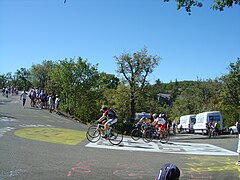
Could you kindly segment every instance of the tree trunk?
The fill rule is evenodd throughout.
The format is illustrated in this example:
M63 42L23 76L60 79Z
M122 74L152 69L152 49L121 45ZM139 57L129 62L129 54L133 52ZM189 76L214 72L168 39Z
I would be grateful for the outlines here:
M131 88L131 95L130 100L130 104L131 118L133 118L134 120L135 116L135 99L134 92L134 88Z

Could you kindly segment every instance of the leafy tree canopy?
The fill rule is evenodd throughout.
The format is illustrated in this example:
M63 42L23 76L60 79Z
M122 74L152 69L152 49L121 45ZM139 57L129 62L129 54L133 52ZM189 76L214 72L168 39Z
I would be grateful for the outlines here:
M193 6L202 7L203 5L203 0L175 0L177 3L177 10L179 10L181 8L185 8L185 9L189 14L191 13L191 9ZM234 5L240 5L240 0L213 0L213 2L210 8L211 8L215 10L223 11L225 7L232 7ZM164 0L164 2L168 2L171 0Z

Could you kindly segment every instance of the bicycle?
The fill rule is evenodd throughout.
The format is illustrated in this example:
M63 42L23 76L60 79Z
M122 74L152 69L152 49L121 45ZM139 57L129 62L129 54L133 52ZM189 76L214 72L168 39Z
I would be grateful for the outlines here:
M214 128L210 128L208 131L208 136L209 138L214 137L218 136L217 135L217 133Z
M154 139L159 139L161 143L169 143L167 142L171 139L170 138L169 128L167 128L167 129L163 131L163 137L160 137L160 133L157 131L155 127L151 126L146 130L144 137L142 138L146 139L144 140L150 142Z
M100 140L101 136L105 134L104 126L100 123L97 123L97 125L93 125L89 127L86 133L86 137L90 142L94 143ZM121 133L117 130L116 129L115 125L111 126L110 127L110 132L106 139L112 144L114 145L118 145L122 142L123 138L123 134Z
M135 141L137 141L141 138L143 133L142 132L141 128L141 124L135 124L135 129L132 130L130 134L131 138Z
M142 138L144 142L150 142L148 139L150 138L146 138L150 135L147 133L145 132L147 131L143 132L143 130L141 128L141 124L136 124L135 126L136 128L132 130L130 136L131 134L131 137L134 141L138 141L141 137Z

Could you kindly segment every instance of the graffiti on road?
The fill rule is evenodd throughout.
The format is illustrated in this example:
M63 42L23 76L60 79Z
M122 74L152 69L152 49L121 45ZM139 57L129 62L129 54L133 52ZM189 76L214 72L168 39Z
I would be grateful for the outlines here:
M156 176L156 172L153 172L153 169L146 163L128 163L124 164L118 163L116 168L118 168L113 172L113 176L114 175L121 178L126 179L145 179L145 177L152 177Z
M145 142L141 140L137 141L134 141L130 138L124 137L124 139L122 143L118 146L116 146L109 144L109 142L103 139L99 141L96 143L88 143L85 147L98 148L108 149L123 150L134 151L155 152L167 153L182 154L203 155L212 155L227 156L225 155L232 156L236 156L237 154L238 153L228 150L212 145L208 144L190 143L171 142L163 144L158 142L154 142L146 143Z
M112 172L113 175L121 178L122 179L144 179L144 177L154 177L156 174L156 172L153 172L152 168L146 163L118 163L114 165L115 169ZM85 161L81 161L73 166L68 172L67 175L67 177L71 177L75 175L75 176L79 176L79 174L88 174L92 173L95 168L100 166L98 165L103 162L99 162L96 160L87 160Z
M219 178L216 177L216 172L231 172L231 176L232 174L234 179L234 177L239 177L240 179L240 167L235 165L235 163L236 159L231 157L223 157L207 156L189 156L187 159L185 158L186 163L187 167L181 168L183 172L183 177L185 177L191 179L231 179L231 177L229 177L229 173L227 174L226 178L223 178L223 175L219 173Z
M15 130L15 135L16 135L23 138L40 141L54 143L60 144L75 145L79 143L83 140L85 139L85 132L68 129L58 128L43 128L40 127L36 128L23 128L16 131Z
M196 180L200 180L207 179L205 180L214 179L233 179L240 178L240 167L235 165L235 157L211 156L194 156L185 156L181 158L183 162L181 166L177 166L181 169L181 175L180 179ZM155 172L150 164L142 162L138 162L126 163L118 163L112 164L113 169L107 173L110 173L119 178L124 179L145 179L151 177L153 180L158 171L158 168ZM85 174L87 176L91 176L91 173L98 173L97 168L102 167L103 162L95 160L84 160L72 166L71 168L67 173L67 177L78 177L82 174ZM224 173L226 172L232 172L230 173Z
M88 160L86 161L81 161L78 163L72 166L74 167L70 168L72 169L68 171L67 177L70 177L71 176L75 173L90 173L91 171L91 166L92 166L97 163L96 162L95 160Z

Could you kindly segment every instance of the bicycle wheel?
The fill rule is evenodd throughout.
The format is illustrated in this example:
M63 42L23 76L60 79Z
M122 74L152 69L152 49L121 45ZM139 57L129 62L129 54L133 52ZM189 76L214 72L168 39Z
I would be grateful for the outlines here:
M122 142L123 138L123 134L118 132L116 129L111 129L111 131L108 138L109 142L114 145L118 145Z
M163 135L164 135L162 139L161 140L162 143L167 143L170 139L170 137L169 130L165 130L167 131L164 131Z
M88 131L86 133L86 137L90 142L94 143L98 141L99 141L100 137L101 137L101 133L99 131L96 126L94 126L96 127L93 126L89 127Z
M143 136L142 137L144 142L148 142L147 143L152 141L153 139L153 135L152 130L146 130L143 134Z
M138 129L133 129L131 132L131 138L135 141L139 140L142 135L142 132Z

